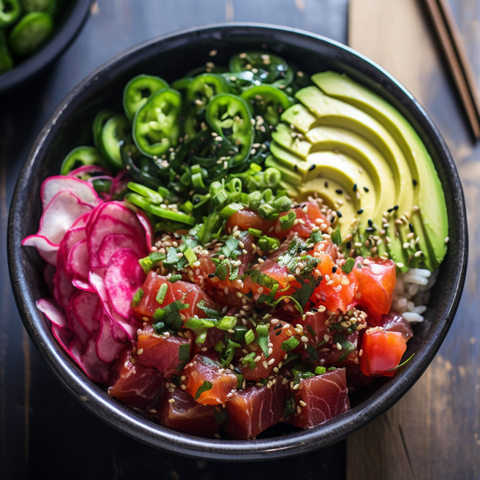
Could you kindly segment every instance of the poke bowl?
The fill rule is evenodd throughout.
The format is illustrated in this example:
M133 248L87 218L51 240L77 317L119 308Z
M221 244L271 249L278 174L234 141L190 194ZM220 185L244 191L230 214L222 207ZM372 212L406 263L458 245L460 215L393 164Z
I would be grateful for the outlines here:
M68 2L58 1L33 2L27 1L22 3L16 0L5 4L5 12L0 23L0 94L19 88L46 70L51 63L62 54L78 35L88 17L91 5L91 0L76 0Z
M8 239L10 275L17 304L27 331L54 374L78 401L109 425L149 445L186 456L218 460L262 460L304 453L336 443L388 409L408 391L433 359L454 318L464 283L468 251L465 206L461 184L453 161L442 137L420 105L393 77L365 57L334 41L298 30L259 24L227 24L192 29L155 39L121 54L86 78L63 101L39 135L20 174L10 210ZM229 150L213 163L188 142L187 153L203 164L170 176L166 187L155 189L149 170L135 166L136 152L129 150L131 126L128 122L123 140L115 143L127 168L114 178L105 168L85 161L80 173L96 168L101 175L85 181L81 175L60 177L76 147L93 144L99 112L128 110L128 84L161 79L159 90L140 95L132 119L134 136L156 125L157 117L140 122L150 105L185 122L189 114L169 106L183 95L177 91L190 86L194 76L210 75L215 67L228 65L225 81L239 81L234 62L256 75L274 64L279 72L294 68L298 89L278 88L291 98L285 108L270 110L271 139L255 144L254 135L265 134L264 118L255 114L260 93L251 98L253 117L247 103L232 93L211 93L204 120L194 125L202 143L207 130L209 145L228 144ZM49 229L39 198L46 204L66 195L78 214L68 225L95 233L102 208L116 209L135 230L117 231L110 212L99 241L94 254L89 250L86 258L91 270L68 283L71 299L73 288L99 293L106 317L123 322L137 313L132 342L122 338L129 350L112 347L115 354L93 370L75 354L75 328L65 324L63 310L48 299L51 280L58 257L52 241L38 240ZM412 137L428 160L429 174L422 175L423 166L410 163L410 175L399 163L389 179L370 166L376 153L360 154L366 146L352 125L366 124L385 158L396 146L384 140L391 134L406 150L404 135ZM111 381L111 363L130 372L146 368L158 383L147 412L126 406L130 394L118 393L118 375ZM336 383L334 414L313 422L305 385L317 384L326 392L324 381ZM295 240L308 225L310 229L296 252L303 264L284 274L291 284L268 280L264 265L283 268L293 251L290 247L274 257L288 231ZM232 403L244 401L244 393L261 393L267 409L245 431L243 419L235 422ZM185 411L208 412L218 423L202 427L205 436L199 436L191 417L177 425L157 410L170 411L187 394ZM364 338L389 338L388 353L402 346L392 363L376 363L365 342L360 349L353 336L364 330ZM162 168L172 168L181 145L142 142L136 137L136 147L150 155L150 148L161 148L149 156ZM149 365L146 342L177 342L176 376L162 358ZM227 182L214 182L221 168L229 169L242 154L253 156L256 150L267 151L265 164L282 175L262 170L262 161L234 170ZM362 275L375 270L394 280L382 284L382 297L361 296ZM136 276L141 280L117 291L128 292L125 316L104 294L105 287ZM375 192L376 204L391 186L411 199L408 213L400 201L385 199L377 221L368 199ZM199 224L181 228L165 221L184 221L196 205L207 201L218 202ZM183 180L193 200L180 209L161 204ZM116 253L98 245L109 235L122 243L128 237L147 238L147 252L135 241ZM233 289L232 273L237 266L241 289L250 280L258 289L234 291L230 306L220 300ZM130 192L120 198L94 193L103 181ZM422 216L418 224L417 186L426 183L432 211L420 204ZM252 301L276 307L281 301L285 311L260 310L250 319ZM365 161L353 171L339 150ZM149 227L152 212L163 215L155 237ZM336 114L303 108L320 99L318 109L331 103ZM302 364L285 367L271 357L278 348L285 364L293 358ZM201 110L206 100L193 97L184 108ZM103 274L91 266L105 254L109 260ZM364 382L344 383L352 366ZM282 390L281 408L274 409L271 391ZM260 252L241 270L249 246ZM213 329L222 331L210 348L204 347ZM197 364L210 374L191 382ZM357 285L343 306L330 300L341 302L348 285ZM252 129L252 135L239 135L232 122ZM231 122L215 130L215 121L230 120L228 109L234 104ZM99 350L99 325L95 327L96 355L109 356ZM216 382L220 377L222 385L233 381L224 397ZM240 227L245 212L258 222ZM268 179L272 188L258 187L253 179ZM380 126L371 119L381 110L385 116ZM112 112L103 120L102 138L112 118ZM213 270L204 272L203 257L210 259ZM273 416L277 419L259 428L257 424ZM270 189L268 200L255 192ZM302 276L302 268L311 263L308 277ZM367 169L370 179L355 181ZM369 210L368 218L362 224L357 218ZM387 311L380 308L384 297L389 299ZM374 130L385 128L394 133L375 134ZM336 336L343 327L347 343ZM336 167L325 168L333 154ZM405 120L392 122L391 111ZM350 105L339 107L341 99L351 99ZM347 134L332 131L332 126L348 130ZM80 218L85 211L90 216L85 225ZM227 273L221 271L224 261L230 261ZM190 273L182 276L179 260ZM308 141L307 160L300 158ZM187 300L196 310L187 315ZM336 289L329 296L321 285ZM309 211L315 209L314 221L309 223ZM295 154L291 170L284 167ZM232 237L223 238L219 225ZM392 305L401 315L389 315ZM321 328L308 319L321 319ZM222 289L211 292L216 281ZM183 289L178 299L171 292ZM364 225L352 233L351 225ZM151 88L142 82L140 92ZM295 289L294 280L306 287ZM108 150L112 143L98 143ZM336 354L333 364L325 359ZM367 325L365 318L378 318Z

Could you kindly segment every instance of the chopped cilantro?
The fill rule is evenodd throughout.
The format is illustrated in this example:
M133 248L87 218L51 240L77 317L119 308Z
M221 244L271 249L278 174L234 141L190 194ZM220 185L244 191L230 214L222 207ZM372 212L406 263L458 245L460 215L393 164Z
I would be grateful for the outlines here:
M249 365L249 366L251 370L255 369L256 365L255 359L256 355L255 352L251 352L245 356L242 362L243 365Z
M179 359L182 361L188 361L190 358L190 344L181 344L179 347Z
M198 389L195 395L194 399L197 400L201 395L203 393L212 389L213 388L213 384L211 382L205 381L203 383Z
M228 344L226 349L224 353L224 357L221 362L224 367L228 367L231 363L234 357L235 352L235 348L239 348L242 346L241 345L229 339L228 340Z
M309 360L318 360L319 356L317 351L312 345L308 345L307 347L307 351Z
M353 269L355 264L355 260L352 258L348 258L342 268L342 271L346 274L348 275Z

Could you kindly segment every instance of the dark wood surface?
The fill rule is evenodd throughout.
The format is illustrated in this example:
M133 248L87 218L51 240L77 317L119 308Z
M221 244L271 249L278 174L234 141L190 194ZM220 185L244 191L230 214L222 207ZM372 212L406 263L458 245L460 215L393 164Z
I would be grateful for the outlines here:
M436 52L435 42L417 47L429 49L432 59L422 65L421 57L410 74L423 89L421 101L441 130L456 160L464 185L468 206L471 249L471 266L462 302L452 329L434 362L411 392L390 411L344 442L314 453L286 460L254 464L242 463L228 464L185 459L147 447L117 432L96 418L74 400L53 376L29 340L19 318L10 287L6 255L6 230L10 200L19 170L37 133L63 97L86 75L116 54L143 41L173 30L228 21L255 21L302 28L347 43L348 0L100 0L80 36L49 72L23 90L0 98L0 217L2 233L0 237L0 419L0 479L180 479L196 476L200 479L280 478L331 479L405 479L469 479L479 477L480 381L480 351L478 345L480 300L476 262L480 248L477 233L480 223L480 184L479 149L472 146L467 124L452 87L452 82ZM480 5L478 0L450 0L479 83L480 79ZM374 8L366 31L386 21ZM400 4L403 0L378 0Z

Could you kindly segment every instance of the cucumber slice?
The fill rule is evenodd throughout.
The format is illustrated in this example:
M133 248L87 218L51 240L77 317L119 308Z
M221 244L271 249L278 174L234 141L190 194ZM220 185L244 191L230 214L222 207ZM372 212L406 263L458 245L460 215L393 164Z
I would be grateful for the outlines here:
M14 27L10 34L9 39L10 46L13 53L19 56L28 56L37 50L46 40L52 33L54 28L53 19L50 14L43 12L32 12L24 16Z

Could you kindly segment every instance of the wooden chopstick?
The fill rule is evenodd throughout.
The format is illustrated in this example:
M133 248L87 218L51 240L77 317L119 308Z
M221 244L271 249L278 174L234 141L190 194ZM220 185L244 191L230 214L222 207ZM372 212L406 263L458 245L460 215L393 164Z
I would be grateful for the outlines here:
M480 138L480 103L478 99L473 71L471 66L457 26L454 19L453 14L446 0L424 0L438 36L448 64L466 113L473 133L476 139Z

